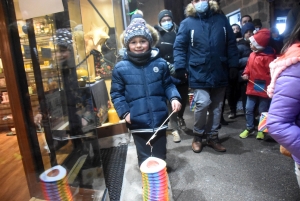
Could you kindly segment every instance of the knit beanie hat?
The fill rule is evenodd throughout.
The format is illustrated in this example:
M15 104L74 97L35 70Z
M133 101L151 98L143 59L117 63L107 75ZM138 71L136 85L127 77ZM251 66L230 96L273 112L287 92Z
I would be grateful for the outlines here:
M67 47L69 49L71 49L73 41L72 39L72 35L70 31L69 30L65 28L61 28L56 31L56 35L54 36L54 40L55 44L58 44L56 45Z
M153 41L150 31L146 26L144 23L140 23L138 22L136 23L131 23L126 29L124 33L124 43L126 48L128 49L129 47L129 43L131 39L138 36L143 37L148 40L151 48Z
M169 10L164 10L160 11L160 13L158 15L158 21L160 25L160 22L162 18L167 16L171 18L173 21L173 16L171 11Z
M131 17L131 21L137 18L143 18L143 12L140 10L136 10L135 12Z
M248 22L245 24L244 25L241 30L242 36L243 38L245 34L248 30L251 30L253 32L255 29L254 25L252 24L254 23Z
M268 45L271 35L271 34L270 30L263 28L265 29L262 29L258 31L252 36L249 39L253 46L255 46L258 50L262 50L263 49Z

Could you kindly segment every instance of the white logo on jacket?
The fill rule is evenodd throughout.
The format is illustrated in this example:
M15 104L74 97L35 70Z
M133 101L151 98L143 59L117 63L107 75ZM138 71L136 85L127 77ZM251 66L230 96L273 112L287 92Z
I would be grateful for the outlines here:
M159 68L158 67L154 67L153 70L155 73L159 72Z

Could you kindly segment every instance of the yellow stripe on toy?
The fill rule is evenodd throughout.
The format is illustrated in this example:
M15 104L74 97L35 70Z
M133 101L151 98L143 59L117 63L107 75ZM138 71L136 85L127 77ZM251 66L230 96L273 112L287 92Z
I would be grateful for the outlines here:
M140 169L142 173L143 191L143 200L146 201L169 201L168 184L168 179L166 169L166 163L164 160L154 157L150 157L144 161L141 165Z
M267 130L266 124L268 113L266 112L262 112L260 118L258 127L258 131L264 132L268 132L268 128Z

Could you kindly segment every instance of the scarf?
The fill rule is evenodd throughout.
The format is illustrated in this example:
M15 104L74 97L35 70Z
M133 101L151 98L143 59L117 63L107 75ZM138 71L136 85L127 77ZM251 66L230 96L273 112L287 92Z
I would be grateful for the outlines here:
M288 48L288 50L280 57L279 57L270 63L269 67L270 67L271 82L269 86L267 88L267 92L269 97L272 98L274 94L274 90L276 81L281 73L290 66L295 64L299 62L300 60L300 42L298 41Z
M151 53L152 49L150 49L144 53L137 54L129 51L127 51L128 59L134 64L140 66L140 65L144 65L148 63L151 57Z

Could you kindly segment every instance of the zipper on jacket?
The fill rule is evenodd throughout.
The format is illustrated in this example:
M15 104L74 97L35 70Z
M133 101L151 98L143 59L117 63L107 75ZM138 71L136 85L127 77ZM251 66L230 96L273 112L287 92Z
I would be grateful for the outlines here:
M191 46L193 46L194 36L194 30L191 30Z
M148 90L146 86L149 84L146 83L146 79L145 72L146 74L145 69L145 68L146 67L142 66L143 71L142 76L143 74L144 83L146 84L142 85L144 86L145 93L146 91L146 96L147 104L150 116L151 116L151 120L152 120L151 122L153 131L154 133L154 129L153 114L151 108L149 104L149 94Z

